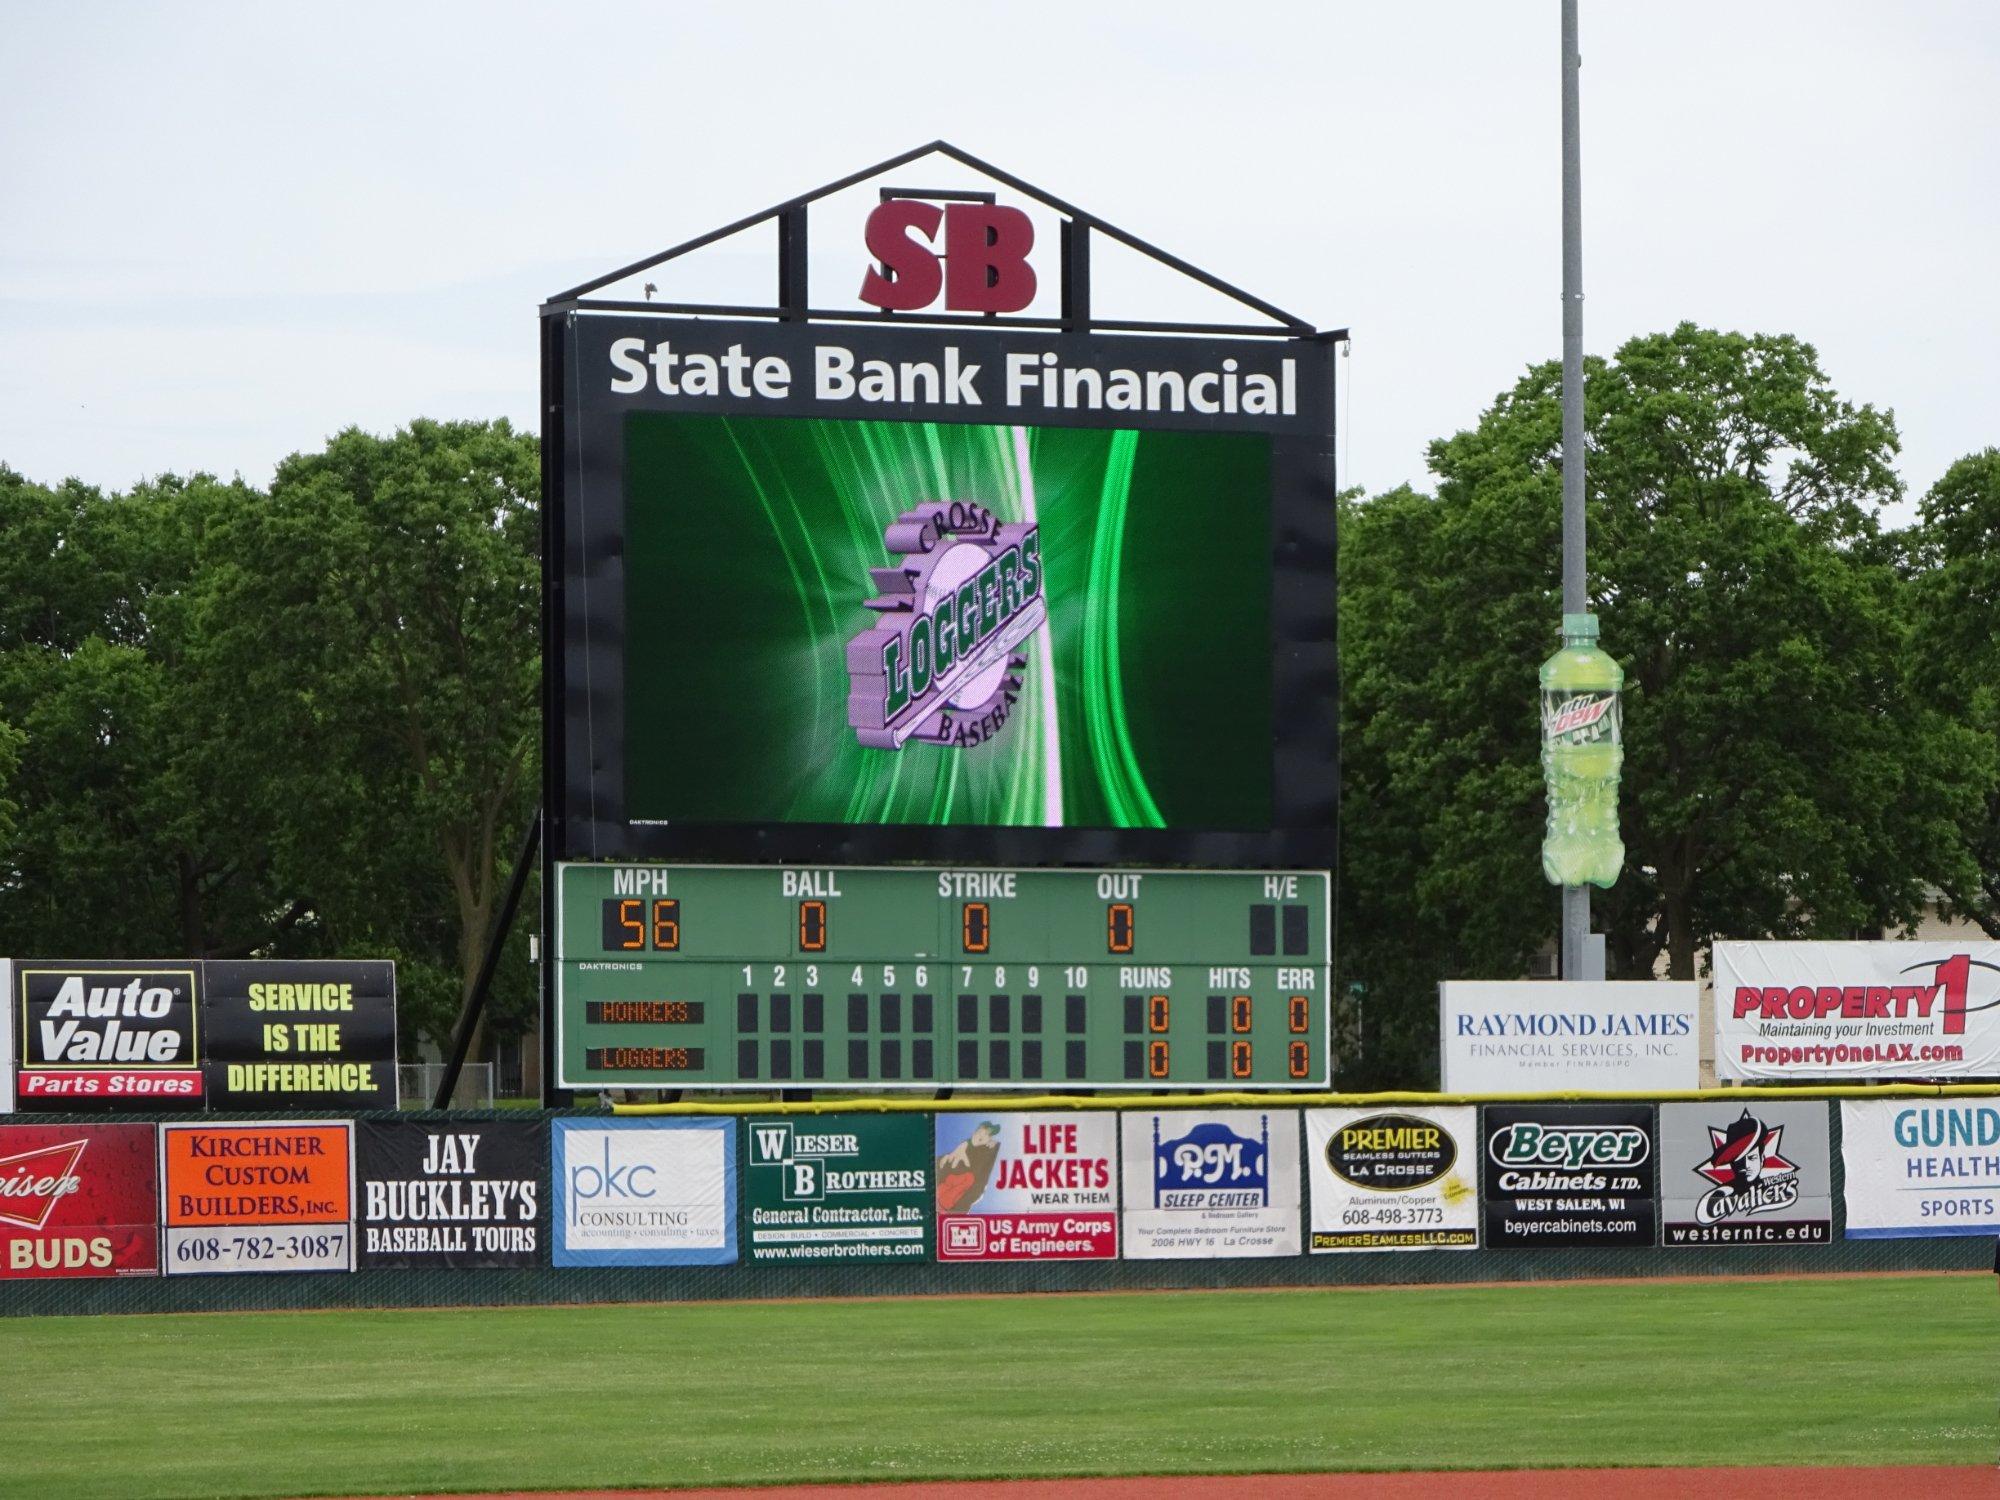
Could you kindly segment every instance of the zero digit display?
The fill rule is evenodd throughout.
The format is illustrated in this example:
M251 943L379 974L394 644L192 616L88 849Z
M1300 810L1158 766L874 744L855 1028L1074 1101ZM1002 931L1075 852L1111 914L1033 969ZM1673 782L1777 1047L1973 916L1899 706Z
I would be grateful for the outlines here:
M1322 873L1053 869L962 872L929 867L797 868L576 864L558 865L555 959L560 1087L936 1087L1293 1088L1327 1082L1328 880ZM1267 891L1280 947L1288 922L1308 950L1304 955L1252 955L1242 913ZM671 912L673 947L657 942L656 924ZM1106 954L1106 936L1129 938L1131 952ZM703 915L695 928L678 919L690 903Z

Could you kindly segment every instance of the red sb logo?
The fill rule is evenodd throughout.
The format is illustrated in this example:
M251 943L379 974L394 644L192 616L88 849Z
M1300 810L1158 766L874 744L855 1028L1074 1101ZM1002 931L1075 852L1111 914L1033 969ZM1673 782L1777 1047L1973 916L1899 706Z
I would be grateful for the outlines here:
M885 310L913 311L930 305L943 290L946 307L957 312L1012 313L1027 307L1036 295L1037 279L1026 259L1035 239L1031 219L1020 209L983 203L951 203L943 208L917 199L890 199L876 206L865 223L865 243L877 264L869 268L860 291L861 300ZM941 223L943 227L943 256L911 236L912 229L935 245Z

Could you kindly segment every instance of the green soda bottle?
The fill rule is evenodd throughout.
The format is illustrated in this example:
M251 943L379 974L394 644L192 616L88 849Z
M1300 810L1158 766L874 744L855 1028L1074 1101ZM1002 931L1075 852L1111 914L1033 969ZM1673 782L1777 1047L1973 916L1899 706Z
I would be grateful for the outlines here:
M1587 613L1563 615L1563 647L1540 668L1542 715L1542 756L1548 800L1548 817L1543 848L1545 878L1555 885L1611 887L1621 871L1625 851L1618 832L1617 798L1622 759L1620 702L1623 673L1618 663L1597 646L1598 620Z

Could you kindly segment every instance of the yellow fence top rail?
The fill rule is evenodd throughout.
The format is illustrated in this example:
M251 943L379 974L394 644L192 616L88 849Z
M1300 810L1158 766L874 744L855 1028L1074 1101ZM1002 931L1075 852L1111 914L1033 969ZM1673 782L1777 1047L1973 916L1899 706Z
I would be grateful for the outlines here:
M1954 1085L1905 1083L1868 1085L1751 1085L1676 1092L1614 1091L1557 1091L1530 1093L1445 1093L1406 1091L1351 1094L1332 1093L1234 1092L1142 1095L993 1095L954 1097L942 1100L928 1097L871 1097L805 1102L757 1101L744 1102L706 1101L665 1104L615 1103L613 1114L643 1116L688 1116L878 1112L995 1112L1005 1110L1070 1110L1262 1108L1277 1106L1373 1108L1396 1105L1426 1106L1566 1102L1702 1102L1716 1100L1770 1098L1878 1099L2000 1096L2000 1083Z

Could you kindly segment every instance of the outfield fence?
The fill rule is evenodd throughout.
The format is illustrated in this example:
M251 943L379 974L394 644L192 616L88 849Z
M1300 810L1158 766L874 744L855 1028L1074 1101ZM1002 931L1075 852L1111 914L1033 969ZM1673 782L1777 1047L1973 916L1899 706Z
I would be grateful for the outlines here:
M609 1111L388 1112L337 1118L21 1114L0 1118L0 1314L567 1303L1130 1289L1445 1283L1619 1277L1985 1269L1992 1261L2000 1209L2000 1085L1721 1089L1681 1095L1203 1095L620 1105Z

